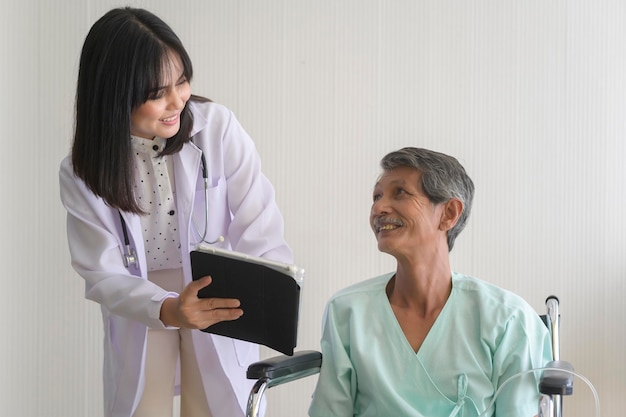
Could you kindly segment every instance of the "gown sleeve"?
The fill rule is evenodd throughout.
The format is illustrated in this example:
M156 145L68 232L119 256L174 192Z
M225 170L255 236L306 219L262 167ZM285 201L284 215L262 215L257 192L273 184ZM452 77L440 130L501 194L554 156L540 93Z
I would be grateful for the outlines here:
M520 370L530 370L544 367L552 358L550 336L545 326L534 311L530 311L524 314L520 311L518 315L511 318L507 324L505 332L494 354L493 361L494 370L492 383L501 391L496 398L496 417L531 417L537 415L539 394L538 388L540 371L526 372Z
M353 416L354 412L353 405L356 392L356 374L349 357L349 326L345 324L347 320L339 320L343 315L337 312L332 302L327 305L324 316L321 346L323 358L321 369L317 384L309 410L309 417L326 417Z

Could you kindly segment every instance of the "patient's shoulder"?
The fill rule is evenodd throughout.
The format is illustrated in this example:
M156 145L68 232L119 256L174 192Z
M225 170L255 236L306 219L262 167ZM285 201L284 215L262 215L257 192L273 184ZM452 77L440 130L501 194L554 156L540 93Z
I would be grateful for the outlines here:
M389 280L393 275L395 273L388 273L383 275L355 283L338 291L330 298L329 303L347 304L355 302L360 299L376 297L385 292L385 288Z
M505 320L516 317L529 317L533 320L538 319L538 315L526 300L519 295L509 290L504 289L486 281L476 278L455 273L453 275L453 291L455 291L459 301L468 308L478 312L482 312L484 317L498 317L502 320Z

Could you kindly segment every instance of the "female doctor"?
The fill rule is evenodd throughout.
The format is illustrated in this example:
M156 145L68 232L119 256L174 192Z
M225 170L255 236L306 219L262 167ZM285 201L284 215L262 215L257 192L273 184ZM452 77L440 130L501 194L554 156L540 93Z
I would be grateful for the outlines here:
M275 201L273 187L261 171L260 161L253 143L229 109L191 94L192 66L188 55L175 33L161 19L142 9L122 8L109 11L93 25L85 41L81 55L77 87L75 135L71 153L60 166L61 199L67 211L67 229L72 265L86 281L86 298L101 304L104 326L104 416L119 417L172 416L173 398L180 388L182 417L226 417L243 416L251 383L245 377L246 366L259 358L259 346L198 331L223 320L235 320L245 313L235 299L199 299L196 292L211 283L210 276L192 282L189 252L199 243L217 243L222 247L283 262L293 262L292 254L283 237L283 220Z

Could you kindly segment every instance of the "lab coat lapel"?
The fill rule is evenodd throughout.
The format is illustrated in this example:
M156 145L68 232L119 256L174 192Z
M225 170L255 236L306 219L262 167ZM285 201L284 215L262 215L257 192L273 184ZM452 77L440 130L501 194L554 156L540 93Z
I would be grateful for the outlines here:
M192 143L189 143L184 145L180 152L176 154L177 158L174 161L176 196L178 210L183 212L186 218L183 224L187 224L188 218L192 210L196 187L199 175L200 169L201 150Z

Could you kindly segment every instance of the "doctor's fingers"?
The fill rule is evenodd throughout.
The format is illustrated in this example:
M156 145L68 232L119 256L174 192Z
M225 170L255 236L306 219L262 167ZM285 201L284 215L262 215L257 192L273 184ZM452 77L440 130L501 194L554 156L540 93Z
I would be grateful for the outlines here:
M243 314L243 310L239 308L239 301L231 299L196 299L195 301L190 300L186 303L180 303L178 307L178 316L181 323L185 323L181 327L200 329L205 328L222 321L239 319Z
M192 328L202 329L223 321L229 321L237 319L243 315L243 310L239 308L212 308L210 309L200 310L188 317L188 321Z
M219 309L226 309L237 308L241 305L239 299L229 298L199 298L197 290L198 289L190 288L191 284L189 284L181 293L179 297L179 306L182 311L188 311L192 312L197 311L205 311Z
M205 276L197 280L192 281L184 288L181 294L182 295L183 293L192 295L197 296L198 291L210 285L213 279L209 276Z
M228 298L207 298L205 299L199 299L198 305L202 310L209 311L223 309L236 309L240 307L240 302L238 299Z
M224 321L228 321L235 320L239 318L243 315L243 310L239 308L219 308L212 310L206 311L205 314L209 323L206 327L219 322Z
M193 308L197 308L205 310L210 310L226 308L238 308L240 304L239 300L232 298L206 298L200 299L198 296L198 292L211 284L212 280L211 276L205 276L197 280L190 282L183 290L180 295L181 303L185 305L193 305Z

